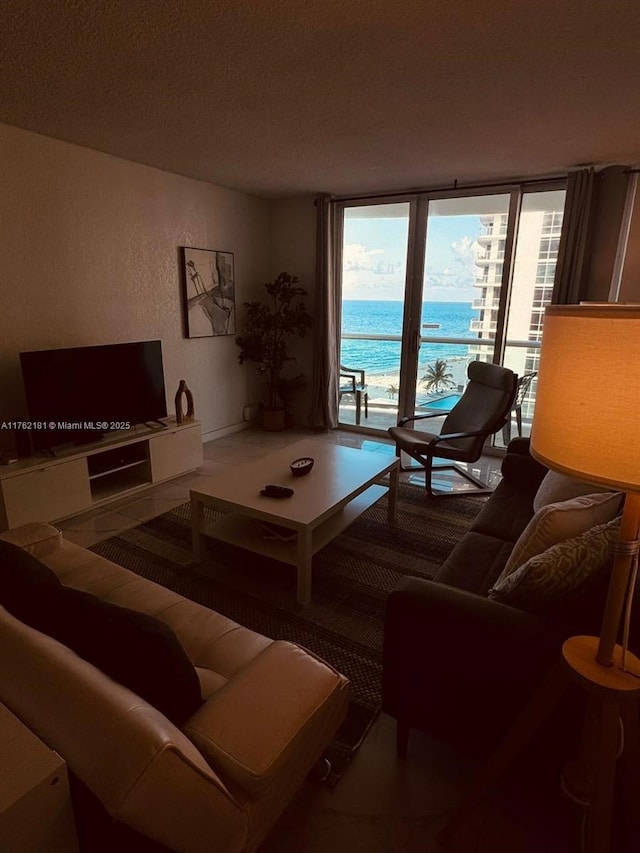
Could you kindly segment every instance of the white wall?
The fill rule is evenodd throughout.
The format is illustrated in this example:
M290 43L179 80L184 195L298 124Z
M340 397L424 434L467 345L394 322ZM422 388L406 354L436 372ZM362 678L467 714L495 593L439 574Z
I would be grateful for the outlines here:
M178 247L183 245L229 251L235 253L236 301L240 320L242 302L269 273L269 207L266 201L0 124L0 403L0 420L22 416L25 411L18 352L24 350L154 339L162 339L168 411L174 413L173 399L179 380L185 378L195 397L196 413L205 434L241 423L242 409L251 396L249 369L238 364L235 336L183 339ZM7 437L0 435L0 443L7 447Z

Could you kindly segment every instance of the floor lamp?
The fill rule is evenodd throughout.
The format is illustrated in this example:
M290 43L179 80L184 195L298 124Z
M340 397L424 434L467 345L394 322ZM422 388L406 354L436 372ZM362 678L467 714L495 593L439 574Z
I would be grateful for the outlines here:
M571 637L562 647L562 665L553 669L477 779L467 799L443 835L448 847L455 843L456 834L489 787L495 783L557 703L570 681L587 691L587 706L580 758L566 765L562 780L564 790L573 799L588 807L584 844L585 853L611 853L614 786L619 763L639 761L640 743L639 727L640 660L626 649L638 563L638 537L640 522L640 305L589 303L578 305L548 307L545 313L530 452L547 467L575 478L626 493L619 538L614 554L600 637ZM636 794L635 812L640 811L640 790ZM622 645L617 645L622 625Z

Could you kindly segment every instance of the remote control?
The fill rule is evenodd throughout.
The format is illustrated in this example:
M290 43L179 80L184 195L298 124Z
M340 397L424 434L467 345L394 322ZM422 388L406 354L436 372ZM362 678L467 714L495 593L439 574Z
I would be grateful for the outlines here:
M261 489L261 495L277 498L284 498L292 496L295 491L291 488L270 484Z

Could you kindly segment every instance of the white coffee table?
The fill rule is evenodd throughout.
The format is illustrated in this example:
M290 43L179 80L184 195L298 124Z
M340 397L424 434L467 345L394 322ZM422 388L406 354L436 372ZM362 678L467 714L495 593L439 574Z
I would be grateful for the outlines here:
M311 598L312 556L333 539L367 509L388 492L388 521L391 526L395 521L399 458L384 453L360 450L320 441L304 440L281 450L208 478L191 491L192 530L194 557L200 563L203 557L203 536L208 536L297 567L297 602L307 605ZM288 464L295 459L306 455L315 459L314 467L307 476L293 477ZM262 496L259 491L267 484L283 485L295 489L292 497L281 499ZM292 531L292 541L266 538L264 521ZM226 513L219 521L206 525L204 518L205 506ZM379 482L388 475L386 484Z

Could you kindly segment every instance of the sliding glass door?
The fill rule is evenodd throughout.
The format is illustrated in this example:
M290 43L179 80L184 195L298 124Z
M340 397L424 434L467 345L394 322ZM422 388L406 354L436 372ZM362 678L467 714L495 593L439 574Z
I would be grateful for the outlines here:
M342 270L342 326L340 359L341 369L339 419L342 424L384 429L397 422L400 384L400 375L407 280L410 223L415 202L399 201L346 207L343 216ZM357 388L364 373L367 398L358 400Z
M494 442L499 445L519 431L528 435L535 399L535 381L543 308L550 302L564 206L565 188L557 185L539 185L532 189L517 186L468 195L461 192L342 204L342 270L341 383L339 418L341 425L386 432L403 415L440 411L445 415L464 391L468 362L478 359L506 365L529 380L517 418ZM352 391L356 382L366 387L360 398Z
M409 340L417 343L415 357L407 359L406 391L404 397L404 410L409 413L448 412L459 399L466 385L468 364L472 360L494 361L498 310L484 311L482 295L488 281L502 281L507 231L498 228L499 239L486 240L487 221L507 221L510 201L507 193L424 200L423 204L426 223L423 239L424 260L422 264L421 287L414 288Z

